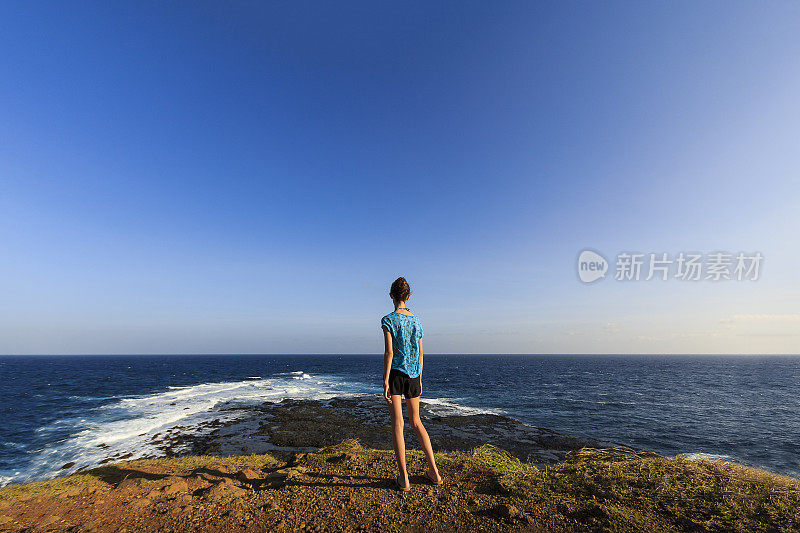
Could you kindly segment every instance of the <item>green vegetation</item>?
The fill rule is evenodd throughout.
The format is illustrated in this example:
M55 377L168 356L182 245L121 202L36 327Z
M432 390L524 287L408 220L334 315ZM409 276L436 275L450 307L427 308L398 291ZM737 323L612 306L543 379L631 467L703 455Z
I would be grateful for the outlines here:
M491 468L496 474L500 488L519 499L521 507L530 507L535 514L545 511L555 518L562 517L565 523L574 520L588 528L609 531L727 531L745 532L768 531L800 531L800 481L731 463L665 457L624 448L602 449L585 448L570 455L567 462L542 470L521 462L502 450L489 446L481 446L465 459L476 465Z

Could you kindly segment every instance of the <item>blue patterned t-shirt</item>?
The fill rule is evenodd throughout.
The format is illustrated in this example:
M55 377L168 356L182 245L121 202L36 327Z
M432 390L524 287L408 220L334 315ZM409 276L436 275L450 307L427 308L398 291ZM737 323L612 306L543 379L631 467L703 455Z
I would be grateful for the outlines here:
M381 319L381 327L385 326L392 336L393 359L391 368L398 370L413 378L420 376L419 351L419 341L423 336L423 329L419 319L416 315L410 316L396 312L392 312Z

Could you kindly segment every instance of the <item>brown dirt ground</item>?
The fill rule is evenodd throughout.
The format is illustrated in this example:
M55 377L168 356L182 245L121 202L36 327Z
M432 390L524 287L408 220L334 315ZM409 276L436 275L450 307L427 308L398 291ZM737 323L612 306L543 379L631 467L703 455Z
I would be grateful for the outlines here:
M84 473L50 481L7 487L0 492L0 531L92 531L96 532L151 531L315 531L469 531L548 530L546 516L531 516L525 512L532 505L504 493L493 471L444 454L439 459L444 485L434 486L424 480L425 461L420 451L408 451L411 491L403 493L395 488L393 480L396 470L392 451L364 449L354 440L311 453L276 459L268 454L222 458L211 456L138 461L105 466Z

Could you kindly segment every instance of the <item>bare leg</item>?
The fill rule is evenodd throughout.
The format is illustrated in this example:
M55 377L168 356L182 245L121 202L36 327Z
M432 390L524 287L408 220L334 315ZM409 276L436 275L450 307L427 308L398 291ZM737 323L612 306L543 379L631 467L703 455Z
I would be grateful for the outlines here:
M402 397L399 395L392 395L392 401L389 406L392 422L392 428L393 444L401 480L404 487L408 487L410 484L406 467L406 462L404 436L403 430L404 426L402 407Z
M436 465L433 451L428 434L421 421L419 414L419 397L414 398L407 398L406 403L408 410L410 423L416 434L426 456L429 465L428 474L434 481L438 482L441 478Z

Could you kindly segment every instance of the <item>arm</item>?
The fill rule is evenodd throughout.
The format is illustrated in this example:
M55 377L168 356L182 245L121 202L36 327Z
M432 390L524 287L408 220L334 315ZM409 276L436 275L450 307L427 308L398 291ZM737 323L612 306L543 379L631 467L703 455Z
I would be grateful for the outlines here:
M384 340L385 349L384 350L384 371L383 375L384 393L384 398L391 403L391 397L389 389L389 377L393 356L392 339L391 334L385 326L383 326Z
M423 348L422 339L420 338L418 342L419 347L418 352L419 352L420 372L420 388L421 386L422 375L423 365Z

